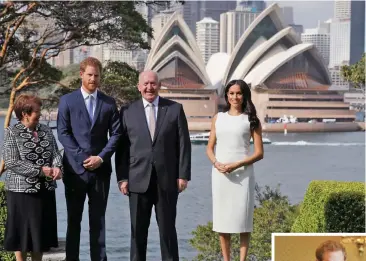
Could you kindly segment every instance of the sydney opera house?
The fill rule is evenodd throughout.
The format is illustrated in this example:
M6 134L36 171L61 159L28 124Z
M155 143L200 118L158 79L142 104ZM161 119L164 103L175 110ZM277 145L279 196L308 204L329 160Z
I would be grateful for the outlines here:
M326 119L338 122L354 122L355 114L343 100L343 96L329 90L331 83L330 75L318 50L310 43L302 43L293 28L285 26L282 20L280 9L277 4L272 4L255 19L240 38L231 54L223 53L213 54L205 65L204 61L194 36L181 16L177 13L173 14L160 33L155 39L155 43L149 54L145 68L157 71L162 84L161 95L177 101L183 104L191 129L200 130L209 129L209 123L213 115L222 108L225 102L223 98L225 85L232 79L242 79L248 83L252 91L253 101L257 108L258 114L262 122L269 119L276 120L286 115L293 115L300 122L316 121L321 122Z

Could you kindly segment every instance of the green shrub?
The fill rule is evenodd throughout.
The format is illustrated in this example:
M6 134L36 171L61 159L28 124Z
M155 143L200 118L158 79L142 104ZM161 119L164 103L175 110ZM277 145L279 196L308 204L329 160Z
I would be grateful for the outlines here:
M298 207L290 204L288 198L280 193L279 188L272 190L267 185L263 193L260 188L256 187L256 198L259 202L254 211L254 226L249 245L248 261L266 261L271 259L271 234L274 232L290 232L292 226L298 213ZM190 240L190 244L199 251L194 261L218 261L222 260L221 250L218 235L218 233L212 231L212 222L210 222L206 225L199 225L196 230L192 232L194 237ZM233 234L231 240L231 260L235 261L239 261L240 251L240 245L239 234Z
M3 182L0 182L0 261L15 261L15 257L13 253L7 252L3 250L4 238L5 227L6 217L6 209L7 211L6 204L6 197L5 193L4 184Z
M350 233L355 232L365 232L365 184L361 182L318 181L312 181L309 186L305 195L303 203L300 210L300 214L297 218L292 228L291 232L304 233L322 233L330 232L328 233L346 232Z

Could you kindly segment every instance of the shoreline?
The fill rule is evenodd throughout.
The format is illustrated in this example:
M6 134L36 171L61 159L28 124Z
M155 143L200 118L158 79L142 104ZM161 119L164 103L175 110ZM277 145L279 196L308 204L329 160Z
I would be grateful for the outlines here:
M316 123L291 123L287 124L281 123L264 123L262 129L263 133L281 133L285 132L285 127L287 132L288 133L297 133L310 132L314 133L321 132L353 132L366 131L365 122L346 122L328 123L318 122ZM190 132L209 132L211 127L211 119L199 119L195 118L191 119L188 118L188 127ZM48 114L47 110L42 112L41 120L44 121L56 121L57 117L57 109ZM5 117L7 113L7 110L0 109L0 117Z

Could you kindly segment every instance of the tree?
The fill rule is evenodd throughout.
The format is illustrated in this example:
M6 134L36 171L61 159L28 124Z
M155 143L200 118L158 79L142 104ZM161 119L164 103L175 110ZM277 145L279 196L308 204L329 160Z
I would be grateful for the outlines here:
M109 61L103 69L101 77L101 85L100 89L105 93L115 98L117 103L118 107L129 103L139 98L140 94L137 88L139 73L138 71L131 67L126 63L123 62ZM68 75L75 75L71 78L68 78L69 84L67 88L59 87L56 91L56 96L60 96L71 91L78 89L81 85L81 80L79 76L74 72L68 71ZM77 67L77 73L79 70Z
M11 84L8 112L4 122L4 129L9 125L16 95L29 86L36 85L41 86L51 83L60 84L61 72L49 64L51 58L56 57L62 52L81 46L90 46L104 44L115 44L127 49L137 48L142 49L149 49L150 47L146 39L153 37L151 28L143 17L136 9L136 5L146 4L153 5L158 3L154 1L36 1L9 1L0 3L0 72L16 68ZM3 163L0 167L0 175L3 170Z
M349 82L355 85L355 87L360 88L364 93L365 91L365 53L364 53L360 61L352 65L345 65L341 67L341 74L344 79Z
M260 187L256 186L256 198L259 204L256 207L254 211L254 229L251 237L248 255L248 261L266 261L271 260L271 234L274 232L290 232L295 219L299 212L298 205L291 205L287 197L281 194L278 187L274 190L267 186L263 192ZM222 260L221 250L217 233L212 231L212 222L210 222L206 225L199 225L196 230L192 232L194 237L190 240L190 244L199 252L194 261L218 261ZM231 256L231 260L235 261L239 261L240 251L239 249L240 245L239 235L232 235L232 240L231 244L232 248Z
M20 67L12 81L9 108L4 127L8 127L15 98L17 92L30 85L60 81L60 72L48 64L49 59L58 55L63 51L81 46L90 46L108 43L115 44L122 44L126 48L135 48L148 49L150 45L145 41L144 34L152 38L152 30L141 15L136 11L134 2L128 1L119 2L109 1L100 1L92 2L88 1L26 2L14 2L3 3L0 10L1 14L0 26L1 36L0 70L5 70L15 66Z

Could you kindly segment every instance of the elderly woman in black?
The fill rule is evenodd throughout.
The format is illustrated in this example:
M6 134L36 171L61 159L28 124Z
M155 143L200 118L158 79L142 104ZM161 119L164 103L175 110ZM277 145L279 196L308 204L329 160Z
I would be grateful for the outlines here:
M22 94L17 99L14 106L14 111L18 121L13 125L5 129L3 148L3 158L5 165L5 187L7 191L7 219L5 231L4 250L9 251L14 251L17 261L25 261L27 253L31 253L32 261L41 261L43 252L47 251L52 247L57 247L58 243L57 236L57 225L55 191L56 187L56 180L62 178L62 157L58 150L57 144L50 128L45 125L39 123L42 103L37 96Z

